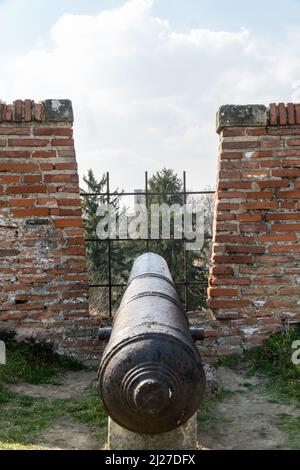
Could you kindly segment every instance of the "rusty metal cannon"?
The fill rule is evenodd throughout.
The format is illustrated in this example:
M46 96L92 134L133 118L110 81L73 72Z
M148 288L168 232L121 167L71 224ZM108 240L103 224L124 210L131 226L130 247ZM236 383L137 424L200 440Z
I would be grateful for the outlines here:
M156 434L171 431L186 423L196 411L204 393L205 385L205 377L199 354L192 340L201 339L204 331L198 328L190 330L187 317L182 307L174 284L166 262L162 257L152 253L146 253L135 260L123 298L114 319L112 331L100 328L99 333L102 339L110 337L101 361L98 376L98 389L105 407L112 420L124 428L137 433Z

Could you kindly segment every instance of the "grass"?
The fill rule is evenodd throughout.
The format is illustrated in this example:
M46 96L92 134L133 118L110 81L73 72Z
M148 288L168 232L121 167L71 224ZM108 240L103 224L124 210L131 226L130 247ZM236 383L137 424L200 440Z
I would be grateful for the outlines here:
M244 358L248 365L247 375L260 375L267 378L267 388L274 400L279 400L282 402L286 402L300 406L300 366L292 363L292 355L294 351L291 346L293 342L300 339L300 330L288 330L287 332L271 335L263 345L252 349L246 352Z
M222 366L226 366L234 369L241 366L246 370L246 375L249 377L254 375L261 376L266 379L266 387L274 403L283 402L300 406L300 365L293 364L292 359L293 350L292 345L294 341L300 340L300 329L291 329L284 332L271 335L262 345L253 348L242 355L234 354L227 356L218 358L215 364L216 367ZM249 390L253 389L253 385L247 382L243 385Z
M287 434L289 443L289 448L292 450L300 450L300 416L295 417L289 416L291 415L281 413L281 414L277 415L277 425Z
M210 432L215 431L216 426L222 423L227 423L231 421L229 420L217 415L214 413L215 407L216 402L224 400L226 398L231 396L236 393L232 391L227 389L221 388L218 392L214 397L207 397L202 401L199 409L197 413L197 420L200 426L202 431L206 432Z
M6 341L7 357L7 365L0 367L0 383L15 383L19 381L35 384L49 384L58 385L59 383L55 379L55 375L59 372L65 370L81 370L86 367L75 359L67 356L61 356L53 352L52 347L48 344L29 341L21 343L13 340Z
M7 365L0 367L0 449L39 449L38 441L40 437L55 420L72 419L78 422L90 424L96 429L99 439L104 439L107 417L96 390L95 382L91 383L90 388L87 394L79 398L65 399L38 398L11 392L7 385L19 381L35 384L48 384L59 385L54 375L65 370L80 370L86 368L81 364L72 358L60 356L54 353L49 346L32 342L20 343L11 340L6 343L7 349Z

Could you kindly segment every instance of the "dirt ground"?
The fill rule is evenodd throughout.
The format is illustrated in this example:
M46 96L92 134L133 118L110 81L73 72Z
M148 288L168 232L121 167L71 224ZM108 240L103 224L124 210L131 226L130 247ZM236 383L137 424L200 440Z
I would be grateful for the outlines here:
M225 367L220 367L217 371L217 380L222 390L226 391L225 396L220 400L216 400L209 419L202 430L200 419L198 437L199 447L205 449L289 449L289 435L278 424L278 415L285 415L295 417L300 415L300 410L292 406L275 402L264 392L263 379L253 378L246 378L242 372L237 372ZM104 443L98 441L97 430L93 427L64 417L52 423L47 431L37 440L33 444L49 449L63 449L67 450L84 449L100 449ZM62 384L58 386L53 385L37 386L26 384L19 384L10 386L11 390L25 395L63 399L81 397L88 393L88 388L91 382L95 377L95 372L80 371L66 373L57 378Z
M295 418L300 416L300 409L293 406L276 402L265 392L264 379L255 377L251 378L245 377L244 372L236 372L226 367L220 367L217 371L217 380L223 389L232 393L215 403L215 408L212 413L210 429L205 432L201 430L201 419L199 423L198 437L199 445L204 448L211 449L239 450L290 449L290 436L279 424L278 418L283 415Z

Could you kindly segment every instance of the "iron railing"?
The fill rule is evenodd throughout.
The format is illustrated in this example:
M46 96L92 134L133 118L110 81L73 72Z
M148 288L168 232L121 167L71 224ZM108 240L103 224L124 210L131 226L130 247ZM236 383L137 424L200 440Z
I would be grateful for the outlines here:
M169 192L150 192L148 186L148 173L146 170L145 175L145 186L144 191L134 192L126 192L110 191L110 176L108 171L106 174L106 191L102 192L90 193L81 191L80 196L83 197L105 197L108 205L111 201L111 197L126 196L145 196L146 209L149 210L149 197L154 196L182 196L184 205L185 203L186 205L188 196L193 195L215 194L215 191L208 190L198 191L188 191L186 185L186 172L183 170L183 191ZM146 238L140 238L136 240L115 238L109 236L105 241L95 237L86 237L84 242L103 243L107 243L108 282L102 283L90 284L90 288L107 288L109 293L109 316L112 317L112 288L119 287L125 288L127 284L125 283L116 283L112 282L112 255L113 243L130 241L145 242L147 251L148 251L152 241L157 243L157 239L153 240ZM188 268L186 244L189 240L183 237L182 242L184 281L174 281L176 286L184 286L184 302L185 310L188 310L189 304L189 286L196 285L207 285L207 281L190 281L188 275ZM205 239L212 239L211 235L205 234ZM170 240L174 240L172 236Z

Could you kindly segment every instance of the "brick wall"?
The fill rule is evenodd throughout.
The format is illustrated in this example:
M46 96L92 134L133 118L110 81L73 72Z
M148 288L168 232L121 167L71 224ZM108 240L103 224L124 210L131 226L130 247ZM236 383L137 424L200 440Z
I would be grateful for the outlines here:
M67 100L47 100L41 103L35 103L30 100L17 100L11 106L0 102L0 329L12 329L17 332L18 338L33 337L52 341L58 351L76 355L84 360L91 360L97 341L92 337L99 320L90 317L88 311L88 286L77 168L72 132L73 114L71 102Z
M300 321L300 139L300 105L271 104L269 108L260 105L240 106L222 106L217 114L217 130L220 135L220 147L218 168L217 199L214 226L212 265L208 293L208 304L216 320L214 324L218 332L217 344L219 353L240 352L242 348L259 343L272 332L282 328L283 323Z

